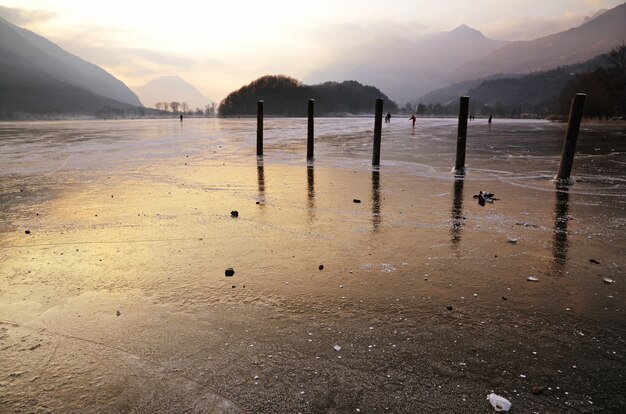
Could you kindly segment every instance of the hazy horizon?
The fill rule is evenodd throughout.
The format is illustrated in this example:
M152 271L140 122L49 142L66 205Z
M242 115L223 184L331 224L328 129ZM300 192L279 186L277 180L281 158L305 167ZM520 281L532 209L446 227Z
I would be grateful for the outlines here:
M524 2L480 0L470 3L453 0L433 2L402 0L384 3L371 1L317 2L311 9L297 3L278 1L208 4L191 2L181 5L134 2L108 1L106 7L68 0L8 0L0 3L0 15L15 24L47 38L71 53L102 67L131 87L137 87L160 76L173 75L180 76L197 88L211 100L218 102L228 93L265 74L284 74L303 80L313 71L337 59L344 51L377 38L397 36L413 41L431 33L452 30L463 23L479 31L489 38L501 40L529 40L578 26L588 17L603 9L609 9L621 4L624 0L591 0L542 2L533 0Z

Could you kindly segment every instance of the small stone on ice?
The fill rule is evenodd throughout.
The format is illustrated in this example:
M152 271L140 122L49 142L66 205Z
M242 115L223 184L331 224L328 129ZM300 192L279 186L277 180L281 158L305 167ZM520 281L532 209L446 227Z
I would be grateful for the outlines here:
M493 407L495 411L509 411L511 405L510 401L505 398L493 393L492 393L487 396L487 398Z
M255 380L259 379L259 377L260 376L256 375L254 377Z
M539 280L537 277L533 276L528 276L527 281L536 282Z
M121 314L121 313L118 309L116 312L116 316L120 316Z
M607 277L606 277L603 279L604 283L609 284L615 283L614 282L614 280Z
M333 345L335 346L333 347L337 352L341 350L342 349L341 346L337 345Z
M324 265L322 264L320 264L318 268L320 269L318 270L323 270L324 269Z
M225 271L225 276L230 277L232 277L235 273L233 268L227 268Z

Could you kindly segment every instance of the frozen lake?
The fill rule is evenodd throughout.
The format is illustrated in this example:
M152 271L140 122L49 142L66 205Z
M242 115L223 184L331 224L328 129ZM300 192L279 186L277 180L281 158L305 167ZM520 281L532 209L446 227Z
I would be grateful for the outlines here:
M3 173L27 174L60 171L125 168L181 155L210 158L217 156L224 161L254 155L256 142L256 119L195 119L191 118L181 123L174 119L160 120L82 121L15 123L0 123L0 163ZM469 123L466 164L470 171L501 179L522 180L530 178L552 178L558 166L566 125L537 120L496 120L491 126L481 119ZM436 177L449 171L455 160L456 119L419 119L415 128L411 128L409 119L394 118L391 124L383 124L381 160L383 166L399 167L407 173ZM626 125L582 125L573 174L577 179L615 195L624 194L624 155L626 151ZM366 164L371 160L373 129L373 118L317 118L315 126L316 162L341 167ZM268 162L300 163L306 151L306 118L270 118L265 120L264 139L265 155Z
M566 126L542 121L495 120L490 127L483 119L469 123L465 179L453 177L456 119L420 119L413 130L408 119L395 118L383 127L380 169L371 167L373 118L316 118L315 163L306 163L306 119L265 119L265 155L256 158L256 119L192 119L0 123L0 412L295 412L492 412L486 397L491 391L510 399L516 412L620 412L626 409L624 358L626 351L626 190L626 125L583 125L573 169L574 184L559 188L552 179L558 167ZM482 207L473 196L483 189L494 193L497 200ZM226 268L234 268L234 277L225 276Z

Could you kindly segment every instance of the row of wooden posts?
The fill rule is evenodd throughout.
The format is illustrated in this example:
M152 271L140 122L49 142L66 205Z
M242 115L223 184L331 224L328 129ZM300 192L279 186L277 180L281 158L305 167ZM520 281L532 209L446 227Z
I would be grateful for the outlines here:
M583 108L586 95L580 93L573 96L569 117L568 126L562 150L561 159L556 179L565 180L570 177L583 112ZM469 110L469 97L463 95L460 99L455 168L455 173L463 173L465 168L465 162L468 118ZM380 157L383 109L383 99L376 99L372 166L380 166ZM307 154L307 160L312 160L314 152L314 99L309 99L308 104ZM263 156L263 101L259 100L257 104L257 156Z

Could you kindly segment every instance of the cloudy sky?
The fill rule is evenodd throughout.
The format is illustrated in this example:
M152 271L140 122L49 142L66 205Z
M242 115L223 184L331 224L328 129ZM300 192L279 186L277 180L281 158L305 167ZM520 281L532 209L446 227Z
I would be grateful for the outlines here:
M0 14L13 23L42 35L72 53L101 66L130 86L140 85L161 75L178 75L194 85L209 98L218 102L229 92L265 74L286 74L302 80L312 69L332 60L337 53L352 44L363 43L380 36L399 35L414 40L428 33L454 29L461 24L467 24L491 38L506 40L527 40L580 25L584 18L603 8L607 9L622 4L624 0L374 0L319 0L304 2L291 0L179 1L108 0L99 2L79 0L0 0Z

